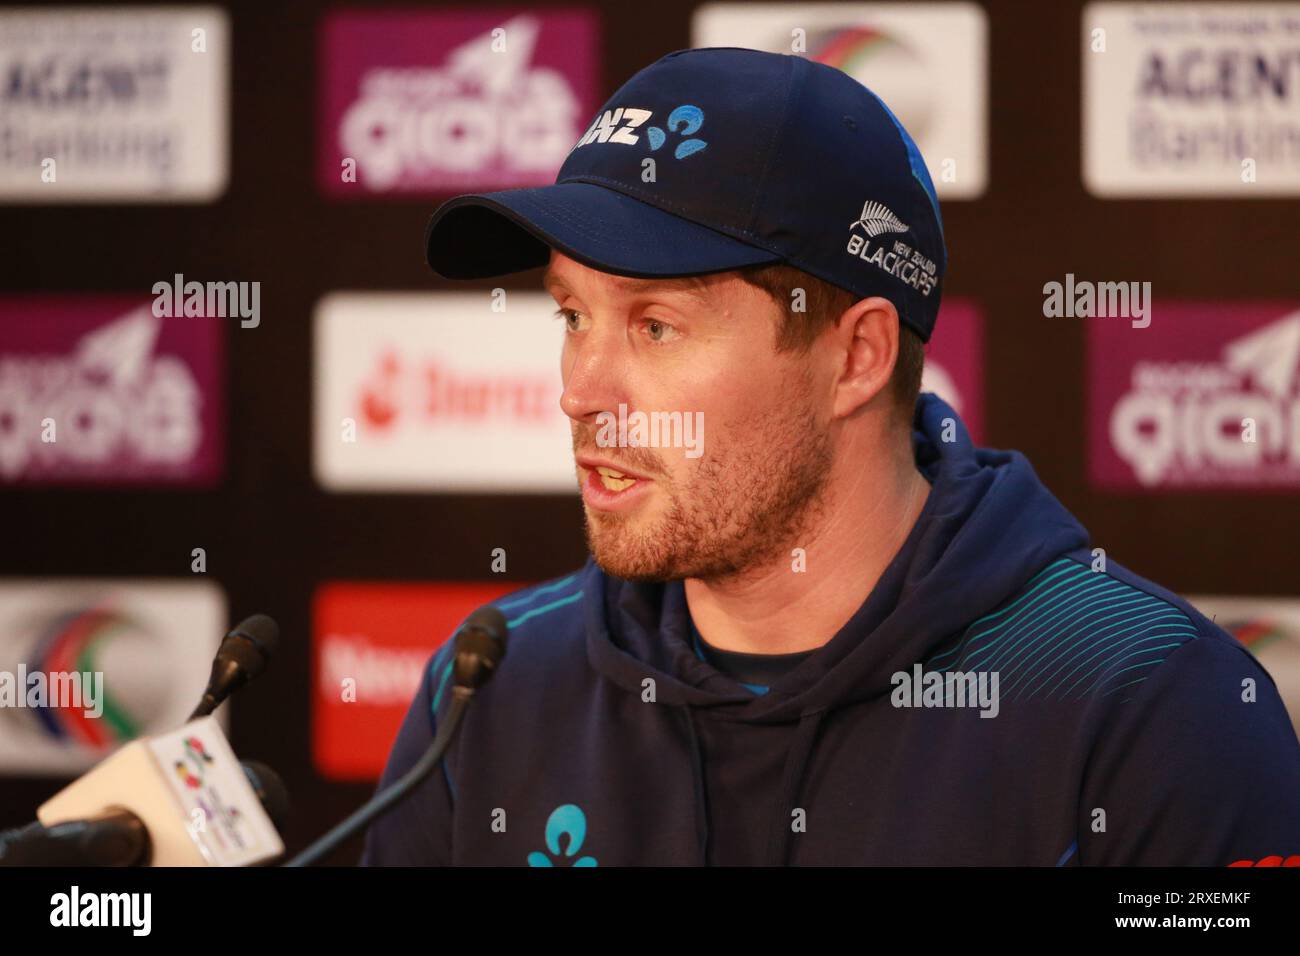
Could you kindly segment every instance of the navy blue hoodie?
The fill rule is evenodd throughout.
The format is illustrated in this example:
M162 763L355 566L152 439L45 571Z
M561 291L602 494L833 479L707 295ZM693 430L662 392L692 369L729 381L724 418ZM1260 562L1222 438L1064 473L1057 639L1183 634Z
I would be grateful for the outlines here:
M1181 599L1091 550L1085 529L1054 499L1019 452L975 449L953 409L929 393L918 402L914 433L917 467L933 486L923 511L899 553L853 618L825 644L758 694L715 669L695 651L683 583L635 584L606 575L591 559L576 573L495 601L510 623L509 649L497 674L474 700L440 768L404 804L370 828L362 863L378 865L1222 865L1300 853L1300 744L1270 676L1240 644ZM450 642L433 656L379 784L388 786L425 752L450 700Z

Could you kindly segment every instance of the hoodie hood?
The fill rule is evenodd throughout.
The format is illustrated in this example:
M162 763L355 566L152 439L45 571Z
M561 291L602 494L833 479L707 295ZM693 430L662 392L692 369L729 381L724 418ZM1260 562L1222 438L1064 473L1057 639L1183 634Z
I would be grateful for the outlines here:
M772 684L766 694L757 697L695 654L683 581L638 584L608 576L589 558L584 577L588 655L593 667L629 692L641 695L645 678L654 678L657 702L707 710L737 721L785 722L891 692L891 675L922 661L973 621L995 609L1052 560L1087 543L1087 532L1040 482L1026 458L1018 452L975 448L957 413L932 392L921 395L912 426L917 468L933 486L922 512L900 550L861 607L830 641Z

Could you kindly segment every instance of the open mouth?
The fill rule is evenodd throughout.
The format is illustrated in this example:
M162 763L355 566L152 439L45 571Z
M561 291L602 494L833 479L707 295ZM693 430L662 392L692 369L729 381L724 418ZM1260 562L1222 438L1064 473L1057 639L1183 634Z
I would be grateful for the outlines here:
M627 476L613 469L603 466L599 466L595 469L599 477L600 483L607 490L613 492L621 492L633 486L639 479Z
M579 454L575 460L581 472L580 479L582 497L586 507L598 512L630 514L634 510L643 505L655 487L656 479L625 471L609 462L604 462Z

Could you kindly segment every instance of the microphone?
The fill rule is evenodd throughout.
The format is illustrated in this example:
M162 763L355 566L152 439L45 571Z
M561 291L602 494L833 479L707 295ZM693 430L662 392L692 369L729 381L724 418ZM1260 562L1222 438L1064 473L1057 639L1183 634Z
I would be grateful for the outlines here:
M280 856L284 849L278 832L288 814L288 794L282 780L266 765L255 762L240 765L211 712L236 690L261 673L278 644L279 628L269 616L258 614L245 619L224 636L213 663L207 688L190 721L177 731L128 743L38 808L38 822L15 831L0 832L0 865L19 865L26 860L83 859L88 865L250 865ZM189 822L177 819L177 809Z
M39 820L22 828L0 833L0 866L60 866L125 867L150 865L153 849L148 826L135 812L120 808L111 808L94 817L46 826ZM288 811L288 794L281 778L267 765L254 761L246 761L241 764L244 773L277 830L282 832Z
M279 641L279 628L273 619L263 614L254 614L237 625L225 635L214 659L208 684L199 704L190 716L191 720L209 715L234 691L261 673L265 668Z
M487 605L472 612L454 636L455 661L453 671L453 686L467 688L470 694L488 681L505 655L508 626L503 613L495 606Z
M129 816L135 817L146 836L150 850L147 860L149 866L250 866L280 857L285 849L273 818L287 815L287 790L273 771L261 764L240 765L214 716L204 716L166 734L135 740L125 745L37 808L38 823L56 840L117 839L133 827ZM50 835L29 827L20 832L27 839L45 840ZM120 865L128 850L112 859Z
M290 805L288 790L282 778L269 766L259 761L242 761L241 766L254 792L278 832L283 834L288 820Z
M404 775L287 863L285 867L304 867L315 863L400 803L434 770L448 746L473 695L495 672L505 654L508 628L504 614L496 607L488 605L473 611L453 637L454 647L453 685L447 720L442 724L426 752Z

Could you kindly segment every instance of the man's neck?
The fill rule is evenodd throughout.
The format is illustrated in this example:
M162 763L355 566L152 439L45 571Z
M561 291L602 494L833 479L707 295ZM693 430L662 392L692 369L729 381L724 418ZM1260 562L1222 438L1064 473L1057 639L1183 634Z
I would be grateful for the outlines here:
M911 461L889 467L847 469L828 483L828 504L801 541L794 541L768 565L725 580L686 579L684 585L690 614L698 630L714 648L750 653L791 653L819 647L828 642L864 603L883 573L903 545L923 508L931 487ZM803 570L793 549L803 548Z

